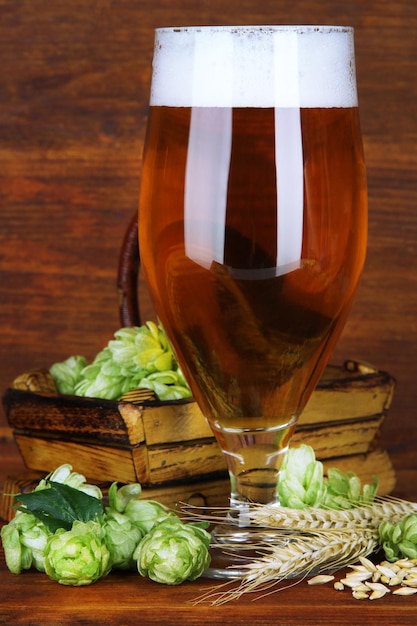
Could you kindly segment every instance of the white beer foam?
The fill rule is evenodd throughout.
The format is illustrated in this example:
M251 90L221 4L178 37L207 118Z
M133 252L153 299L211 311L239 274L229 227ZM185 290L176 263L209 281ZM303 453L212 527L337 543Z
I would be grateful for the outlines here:
M353 29L348 27L306 26L266 26L230 27L215 27L164 28L156 30L150 105L181 107L186 106L203 107L346 107L357 106L357 96L354 54Z

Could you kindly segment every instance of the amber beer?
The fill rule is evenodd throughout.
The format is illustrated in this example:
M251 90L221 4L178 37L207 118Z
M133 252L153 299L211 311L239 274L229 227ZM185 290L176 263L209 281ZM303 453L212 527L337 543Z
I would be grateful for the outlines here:
M327 77L314 93L304 92L315 87L314 75L303 85L299 75L284 78L275 90L284 90L289 80L290 97L281 98L265 81L266 98L262 101L263 87L258 81L255 86L261 93L251 94L250 78L242 70L243 95L236 95L236 78L230 95L218 94L206 57L201 60L207 74L198 89L185 83L166 89L163 80L164 30L157 44L153 86L144 160L139 215L141 256L155 308L172 343L195 396L227 456L232 475L246 474L264 467L277 468L297 420L323 370L345 322L364 262L366 241L366 180L354 79L348 74ZM344 43L336 61L328 63L330 73L351 53L345 30L336 33ZM297 50L298 64L311 59L304 50ZM168 49L172 71L175 55L170 39ZM190 28L183 33L186 40L199 34ZM188 68L177 68L177 76L182 77ZM176 61L184 63L184 49ZM314 50L314 32L308 45ZM193 74L199 70L194 58ZM194 53L198 61L203 52Z

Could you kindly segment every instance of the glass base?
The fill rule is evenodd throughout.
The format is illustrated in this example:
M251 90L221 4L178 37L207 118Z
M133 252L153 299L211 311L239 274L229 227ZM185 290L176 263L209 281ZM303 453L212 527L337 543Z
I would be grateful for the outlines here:
M245 566L250 564L255 558L259 558L264 547L269 544L284 546L292 539L285 539L285 531L259 527L247 526L241 526L230 524L217 524L212 531L212 540L210 546L211 561L210 565L202 575L207 578L227 580L237 580L242 578L249 572Z

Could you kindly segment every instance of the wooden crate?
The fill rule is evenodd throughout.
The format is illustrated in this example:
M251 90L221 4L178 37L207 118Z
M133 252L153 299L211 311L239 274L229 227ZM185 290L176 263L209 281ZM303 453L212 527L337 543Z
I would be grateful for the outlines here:
M191 493L195 492L194 486L201 483L209 490L212 483L219 492L218 481L227 480L226 465L220 449L196 403L192 401L164 402L120 402L60 395L51 386L44 371L20 376L4 394L3 401L8 421L26 466L32 470L50 472L63 462L71 463L75 469L95 481L140 482L149 492L165 485ZM395 479L387 454L377 446L378 436L392 399L395 383L390 375L363 364L349 361L341 367L328 366L300 419L292 441L293 446L306 443L314 447L318 459L339 467L343 464L363 468L368 479L374 472L385 475L383 490L387 492L392 489Z
M227 505L230 492L229 477L225 474L214 478L206 477L202 480L186 479L179 482L167 483L160 485L144 485L142 493L143 498L155 500L173 509L180 503L186 503L194 506L223 507ZM395 474L387 452L377 448L364 454L360 454L328 459L323 461L325 473L329 467L334 466L345 472L353 469L364 483L371 483L375 473L379 478L379 495L388 495L395 485ZM21 475L8 477L3 487L3 492L0 496L0 518L9 521L16 514L13 508L13 495L24 492L32 491L41 479L45 476L45 472L30 471ZM105 495L112 481L96 481ZM74 462L74 468L79 470L78 464ZM91 483L96 479L90 479Z

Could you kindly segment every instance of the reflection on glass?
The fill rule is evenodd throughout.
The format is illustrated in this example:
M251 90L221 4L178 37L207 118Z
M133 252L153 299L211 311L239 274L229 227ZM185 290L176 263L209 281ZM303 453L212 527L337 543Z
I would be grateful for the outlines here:
M348 314L364 263L367 231L367 191L357 100L352 30L346 27L218 27L166 29L157 30L148 128L144 158L139 216L140 249L147 282L158 314L176 352L194 395L226 456L231 480L231 506L239 508L248 501L276 502L280 461L288 446L298 418L325 367Z

